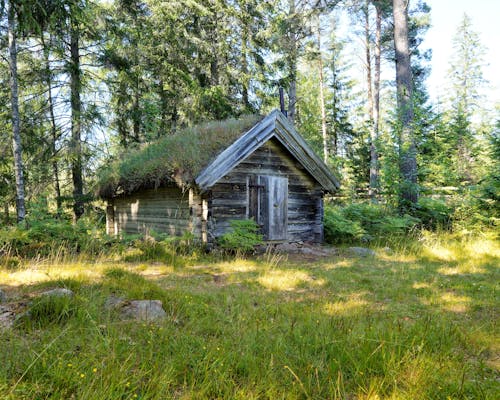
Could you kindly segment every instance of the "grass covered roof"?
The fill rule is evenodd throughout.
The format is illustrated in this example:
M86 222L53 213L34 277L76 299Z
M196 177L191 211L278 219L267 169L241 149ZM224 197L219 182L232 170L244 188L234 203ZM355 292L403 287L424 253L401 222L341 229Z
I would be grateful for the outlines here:
M158 188L162 183L173 182L180 186L190 185L196 177L217 155L263 118L257 115L246 115L236 119L230 119L222 121L213 121L182 129L174 134L163 137L153 142L142 145L138 148L130 149L121 154L119 158L102 169L99 174L98 193L100 197L109 198L125 193L131 193L141 188Z

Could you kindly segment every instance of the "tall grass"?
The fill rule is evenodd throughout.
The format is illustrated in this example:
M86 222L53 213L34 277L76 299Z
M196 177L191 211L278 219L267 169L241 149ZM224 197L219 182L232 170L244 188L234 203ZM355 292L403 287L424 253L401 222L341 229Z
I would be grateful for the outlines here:
M75 291L75 297L67 303L33 304L37 315L0 335L0 397L8 399L136 399L263 399L496 399L498 394L498 264L500 253L499 241L486 237L469 237L465 242L452 235L424 233L401 250L376 248L377 257L361 258L344 255L310 259L300 255L284 256L273 251L254 259L210 260L188 256L175 265L168 259L159 258L153 263L124 261L125 254L112 259L61 264L22 261L17 269L0 269L2 284L11 301L20 301L50 287L68 287ZM103 306L110 295L131 299L160 299L168 315L166 320L155 324L122 320L117 313Z

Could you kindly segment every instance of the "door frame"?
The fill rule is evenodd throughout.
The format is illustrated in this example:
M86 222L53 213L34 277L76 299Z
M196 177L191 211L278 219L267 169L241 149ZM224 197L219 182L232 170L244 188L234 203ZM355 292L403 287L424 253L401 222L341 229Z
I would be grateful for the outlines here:
M247 176L247 218L252 219L259 225L265 241L274 241L279 242L288 240L288 199L289 195L288 188L288 175L259 174ZM281 208L283 216L281 227L282 235L279 235L279 228L278 232L279 237L269 238L277 234L272 231L271 220L275 214L277 204L273 202L274 195L269 196L271 191L275 186L271 190L266 182L273 182L273 180L279 180L284 185L286 193L281 200Z

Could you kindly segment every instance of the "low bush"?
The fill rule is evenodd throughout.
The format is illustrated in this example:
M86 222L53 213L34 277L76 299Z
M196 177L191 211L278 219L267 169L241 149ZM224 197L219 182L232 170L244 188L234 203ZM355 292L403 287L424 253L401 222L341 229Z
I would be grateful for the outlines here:
M56 254L74 254L82 252L94 255L99 253L105 248L116 242L116 239L104 235L103 231L95 226L93 222L87 219L81 219L75 224L66 219L47 218L29 219L26 225L19 225L1 228L0 231L0 256L38 257L37 256L47 257Z
M258 233L260 228L254 220L231 220L230 222L231 230L220 237L218 244L219 244L221 248L227 251L237 253L247 253L253 250L257 246L263 243L262 235Z
M395 236L399 237L405 234L417 225L420 221L416 218L408 215L401 216L397 214L395 210L382 206L363 203L354 203L344 207L340 207L329 205L325 207L324 223L325 241L329 243L340 243L369 242L375 239L385 239Z
M442 229L450 229L453 215L453 209L443 201L430 198L420 198L415 211L415 216L419 219L421 224L424 228L434 230L439 228Z
M324 231L325 241L328 243L334 243L351 242L360 240L365 236L366 232L358 222L348 219L343 213L341 208L337 207L325 207L324 214Z
M66 214L51 214L44 202L30 204L29 212L24 222L17 225L0 227L0 257L21 257L21 258L58 256L81 253L86 253L92 255L97 255L107 248L114 244L117 240L104 234L104 222L101 214L93 212L92 216L86 215L79 219L77 223L73 223L71 216Z

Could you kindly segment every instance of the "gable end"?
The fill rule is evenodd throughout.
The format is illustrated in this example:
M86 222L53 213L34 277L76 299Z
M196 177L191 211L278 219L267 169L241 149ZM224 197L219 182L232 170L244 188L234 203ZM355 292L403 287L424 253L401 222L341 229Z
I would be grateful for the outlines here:
M207 190L232 169L266 142L273 137L276 137L282 144L302 165L321 186L328 192L335 192L340 186L339 181L332 173L319 157L315 154L305 141L297 132L280 111L274 110L263 120L252 128L227 148L210 164L201 172L195 180L196 183L202 191Z

